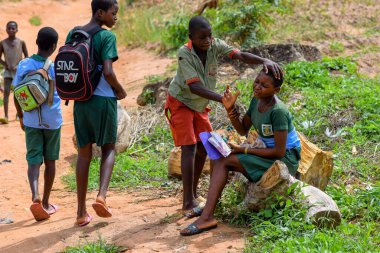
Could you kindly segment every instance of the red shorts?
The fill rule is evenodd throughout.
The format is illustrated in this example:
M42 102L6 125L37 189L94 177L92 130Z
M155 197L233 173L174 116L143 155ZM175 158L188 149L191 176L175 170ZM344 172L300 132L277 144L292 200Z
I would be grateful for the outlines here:
M205 112L197 112L189 108L184 104L178 100L168 94L165 106L165 114L170 126L175 146L193 145L200 141L201 141L199 135L202 132L208 132L212 131L212 127L208 117L209 110L207 108Z

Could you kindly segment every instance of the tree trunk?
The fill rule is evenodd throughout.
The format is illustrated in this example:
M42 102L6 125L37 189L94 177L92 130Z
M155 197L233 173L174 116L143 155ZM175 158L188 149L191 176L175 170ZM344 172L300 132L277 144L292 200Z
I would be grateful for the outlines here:
M265 208L271 204L267 199L267 198L275 193L281 196L287 196L287 192L290 186L298 182L298 189L293 192L297 198L300 198L306 205L308 209L306 216L306 220L309 221L318 226L334 227L340 224L341 220L341 214L335 202L327 194L315 187L310 185L307 185L291 176L285 164L280 161L276 161L263 175L259 182L255 183L248 183L247 189L244 202L248 209L254 211L258 211ZM242 181L241 176L234 180Z
M180 179L182 178L181 169L181 149L180 147L177 147L173 148L169 156L168 165L168 177L171 178L176 178ZM203 169L203 173L209 174L210 172L210 160L207 156L206 161Z

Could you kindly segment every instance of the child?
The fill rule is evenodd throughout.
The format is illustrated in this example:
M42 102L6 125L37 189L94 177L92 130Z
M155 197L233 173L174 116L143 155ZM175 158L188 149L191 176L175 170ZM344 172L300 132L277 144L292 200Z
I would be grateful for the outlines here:
M218 58L225 56L242 61L249 64L263 64L266 71L271 70L277 78L281 77L282 71L278 65L270 60L261 58L250 53L242 52L228 45L224 41L212 37L211 27L208 21L202 16L194 16L189 23L189 42L178 50L178 67L177 72L173 80L169 86L167 99L165 107L165 113L171 129L175 146L181 146L181 167L183 186L183 202L182 209L186 217L190 218L195 216L199 216L202 211L202 203L200 203L197 193L197 186L206 158L206 153L198 134L205 131L213 131L207 113L211 110L207 107L210 100L222 102L222 96L214 92L216 84Z
M9 123L8 122L8 113L9 97L11 89L11 85L17 68L18 63L23 59L22 54L26 57L28 57L28 53L25 42L16 37L16 33L18 32L18 24L14 21L9 21L6 26L6 31L9 37L0 42L0 64L2 64L4 68L4 86L3 95L4 111L5 117L0 121L5 124ZM4 62L1 58L3 53L5 59Z
M106 203L106 195L115 160L115 147L117 131L117 99L122 99L126 97L126 93L114 74L112 65L118 58L116 44L116 38L114 34L107 30L102 30L94 35L92 39L94 51L94 57L98 64L103 66L103 73L99 83L91 98L86 101L75 101L74 106L74 122L78 148L78 156L76 168L77 196L78 202L77 219L76 224L79 226L85 226L91 222L92 217L86 210L86 197L90 162L92 157L92 144L95 143L101 147L102 153L100 169L100 185L98 194L96 199L92 206L98 216L106 218L112 216L111 212ZM117 21L118 4L116 0L92 0L91 4L92 10L92 17L89 23L80 28L87 32L97 26L105 26L109 28L113 27ZM72 34L72 30L67 37L67 42Z
M16 99L14 99L15 105L20 122L21 128L25 131L27 152L26 157L28 164L28 177L32 194L32 204L30 209L34 217L37 221L43 220L48 218L58 210L58 207L49 203L50 194L54 180L56 167L55 161L59 159L61 129L62 121L62 115L60 105L60 99L55 89L53 103L50 108L46 102L40 106L42 124L40 124L38 111L23 112ZM13 80L13 84L16 88L27 74L43 67L46 59L52 55L56 48L58 39L58 34L52 27L43 27L38 33L36 43L38 47L38 52L20 62ZM42 202L38 190L38 183L40 167L43 161L45 165L44 182L44 192ZM49 76L54 79L54 69L52 64L48 70Z
M241 121L239 113L235 107L235 103L239 93L232 94L228 87L222 99L222 102L234 127L240 135L247 135L252 126L257 130L260 139L265 143L267 148L246 148L230 144L233 149L230 156L216 160L210 183L207 201L202 213L198 219L180 232L181 235L192 235L217 227L217 222L213 215L218 200L227 181L228 171L236 171L241 173L250 181L257 182L268 168L277 160L283 161L287 166L290 173L294 175L298 167L300 156L300 141L292 122L292 116L283 103L274 95L279 91L282 84L282 79L276 79L271 72L261 71L254 82L254 97L251 101L249 108Z

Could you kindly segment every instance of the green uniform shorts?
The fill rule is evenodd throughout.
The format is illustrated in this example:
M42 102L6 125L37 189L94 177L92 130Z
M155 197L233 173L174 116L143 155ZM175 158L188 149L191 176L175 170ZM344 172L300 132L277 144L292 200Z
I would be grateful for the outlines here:
M286 150L285 156L280 159L276 159L264 158L259 156L247 154L238 154L236 155L242 165L249 175L252 181L255 182L259 181L262 176L273 164L276 160L280 160L286 164L291 175L295 174L298 168L300 157L301 149L299 147L295 148Z
M43 160L59 160L60 144L61 128L53 130L33 128L25 126L26 146L27 150L26 159L29 165L33 165L42 164Z
M88 101L75 101L74 106L74 123L77 142L78 147L82 147L90 143L96 143L98 147L107 144L115 144L117 135L117 102L116 98L99 96L94 95Z

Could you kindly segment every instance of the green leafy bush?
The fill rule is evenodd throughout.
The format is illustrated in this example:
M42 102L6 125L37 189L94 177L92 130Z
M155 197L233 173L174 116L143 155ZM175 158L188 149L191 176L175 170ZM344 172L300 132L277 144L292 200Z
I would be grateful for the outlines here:
M231 43L239 44L242 48L249 48L258 44L265 38L266 34L265 27L274 20L270 15L281 8L279 2L281 1L261 0L248 1L246 0L233 0L229 1L221 1L220 6L216 9L207 9L203 15L209 20L212 26L213 35L229 41ZM188 23L193 14L181 12L169 20L166 25L162 37L162 42L168 48L178 48L184 44L188 39Z

